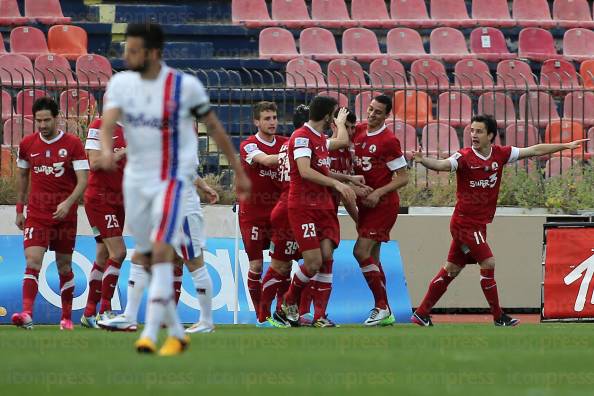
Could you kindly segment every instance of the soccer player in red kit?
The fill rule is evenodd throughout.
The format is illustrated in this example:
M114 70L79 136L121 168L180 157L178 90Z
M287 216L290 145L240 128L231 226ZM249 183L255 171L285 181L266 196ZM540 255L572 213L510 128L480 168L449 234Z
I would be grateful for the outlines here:
M257 316L260 303L262 285L261 281L263 262L263 251L269 248L271 233L270 214L280 196L280 185L275 181L277 172L278 160L278 154L283 143L289 139L282 136L276 136L278 122L277 117L277 105L272 102L259 102L254 106L253 117L257 132L243 141L240 145L240 150L241 163L252 183L252 191L250 197L239 201L239 223L244 245L249 261L249 270L247 276L247 285Z
M99 133L101 126L101 119L96 119L90 124L85 146L90 166L88 185L84 195L84 205L88 220L96 240L96 258L89 279L89 292L86 306L80 321L83 327L94 328L99 328L95 316L97 303L101 300L98 320L112 317L111 308L111 302L119 277L120 269L127 253L126 247L122 236L125 218L122 187L123 173L125 165L125 152L126 144L122 127L118 123L113 136L113 147L118 167L113 171L98 170L97 163L101 148L99 138Z
M77 229L77 204L87 184L87 175L89 167L81 140L77 136L59 131L57 127L58 104L47 96L34 101L32 111L38 132L25 137L19 145L17 187L16 224L23 232L26 267L23 285L23 312L12 315L12 322L17 326L29 329L33 327L32 315L34 303L38 289L38 279L44 256L47 249L55 251L60 283L62 314L60 325L61 330L73 330L71 317L74 288L74 277L71 266ZM27 201L27 216L24 215L24 206Z
M411 318L412 322L422 326L433 326L429 315L432 308L446 291L448 286L466 265L478 263L480 268L480 284L491 311L496 326L516 326L520 321L505 314L500 307L495 279L495 260L487 241L487 224L492 222L495 213L501 180L504 166L526 158L545 155L568 149L577 149L585 139L563 144L539 144L524 148L493 145L497 132L497 122L489 115L477 115L472 118L470 132L473 145L469 148L463 148L447 159L442 160L424 157L421 149L413 153L415 162L423 164L426 168L437 171L449 171L457 173L457 201L450 225L452 240L446 264L430 282L428 291L423 300Z
M386 280L380 259L381 242L389 241L390 232L396 221L399 209L399 198L397 190L408 184L407 162L401 150L401 146L393 131L386 127L385 122L392 109L392 99L385 95L379 95L372 100L367 110L367 122L358 125L353 143L355 151L355 174L364 176L366 184L374 190L364 197L359 197L357 202L358 210L357 232L358 236L353 252L374 298L374 306L364 323L366 326L391 325L396 321L389 307L386 286Z

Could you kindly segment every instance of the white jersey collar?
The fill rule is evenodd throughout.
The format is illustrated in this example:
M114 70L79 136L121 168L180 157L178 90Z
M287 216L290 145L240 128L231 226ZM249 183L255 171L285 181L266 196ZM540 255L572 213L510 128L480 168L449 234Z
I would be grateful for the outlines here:
M305 124L304 122L304 126L311 130L314 133L318 136L319 136L323 135L312 127L306 122Z
M272 147L276 144L276 140L274 136L272 142L269 142L260 137L258 133L256 133L255 136L258 141L267 146Z
M377 130L373 132L369 132L369 129L367 132L367 136L372 137L370 136L375 136L383 132L387 127L387 126L385 123L382 127Z
M41 134L39 134L40 139L45 143L47 144L51 144L56 142L61 139L64 134L63 130L62 132L61 130L58 135L54 138L50 140L45 140Z
M493 146L491 145L489 154L486 157L481 154L481 153L474 149L474 147L471 147L476 156L485 161L489 159L491 155L493 150Z

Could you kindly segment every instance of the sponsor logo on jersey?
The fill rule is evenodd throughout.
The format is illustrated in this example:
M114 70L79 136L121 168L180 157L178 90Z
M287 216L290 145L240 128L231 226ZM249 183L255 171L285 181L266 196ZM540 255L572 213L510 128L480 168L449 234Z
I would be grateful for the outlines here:
M497 183L498 178L496 173L489 177L489 179L477 180L471 180L470 183L470 187L473 188L494 188Z
M277 172L273 170L269 169L267 170L261 169L259 173L259 176L263 177L267 177L276 178L277 174Z
M55 177L59 177L63 175L65 170L63 166L64 162L60 162L58 163L54 163L53 166L42 165L40 166L36 166L33 168L33 172L37 174L41 173L47 175L54 175Z
M330 167L330 165L331 161L329 157L328 157L324 159L318 158L317 162L317 166L320 167Z
M150 128L161 129L162 125L162 118L147 118L144 113L137 116L127 113L125 115L125 122L128 127L146 127Z

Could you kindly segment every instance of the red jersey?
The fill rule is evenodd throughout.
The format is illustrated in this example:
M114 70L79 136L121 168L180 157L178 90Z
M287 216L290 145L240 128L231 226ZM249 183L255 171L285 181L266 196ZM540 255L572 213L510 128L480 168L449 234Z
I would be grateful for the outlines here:
M253 184L249 199L240 201L240 215L245 218L251 218L255 219L268 218L280 195L280 185L277 181L277 167L273 168L267 167L253 161L254 157L259 154L274 155L279 153L281 146L289 139L282 136L276 136L272 142L267 142L263 140L257 134L249 137L240 144L240 154L242 166Z
M330 169L335 172L347 175L352 175L352 155L349 147L345 148L329 151L330 163ZM335 190L333 193L334 203L337 210L341 200L341 195Z
M392 181L393 172L407 166L406 160L402 152L400 143L393 132L385 125L378 130L372 133L368 132L366 122L356 126L357 131L353 141L355 149L355 154L354 169L356 174L364 176L365 180L365 184L374 189L382 187L388 184ZM386 204L395 205L399 204L398 192L394 191L383 196L377 206Z
M30 189L27 208L27 217L50 222L54 222L52 218L58 204L64 201L73 191L77 183L76 170L88 170L89 166L81 140L77 136L60 131L58 136L48 142L38 133L27 136L20 142L17 166L23 169L30 169ZM66 218L60 221L72 221L76 219L78 205L73 204Z
M85 192L85 196L90 198L103 195L107 192L122 196L122 187L123 175L125 164L125 159L121 159L118 163L117 169L113 171L98 170L90 171L87 188ZM85 147L86 150L101 150L99 138L99 133L101 126L101 119L96 119L90 124ZM124 149L126 146L123 129L118 123L113 135L113 148L114 152Z
M489 156L484 157L472 148L463 148L449 158L452 168L457 174L457 201L453 217L462 217L466 221L474 223L486 224L491 222L495 214L503 169L505 165L517 161L519 154L519 149L511 146L501 146L493 145Z
M330 173L330 160L327 145L327 139L324 133L316 131L306 123L303 127L296 130L292 135L289 141L288 155L290 166L290 176L291 180L290 185L288 208L297 208L334 209L333 197L329 188L309 181L303 180L297 167L296 159L306 157L310 159L310 165L312 169L321 173L327 177Z
M279 184L281 188L281 194L278 201L287 201L290 187L290 164L288 156L288 146L289 142L287 139L282 145L279 152L278 159L277 177L276 180Z

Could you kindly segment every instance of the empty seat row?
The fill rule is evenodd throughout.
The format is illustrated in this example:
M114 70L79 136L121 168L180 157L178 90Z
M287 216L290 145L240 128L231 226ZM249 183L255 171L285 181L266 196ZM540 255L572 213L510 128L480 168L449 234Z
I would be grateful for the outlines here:
M0 25L22 25L36 22L49 25L71 23L71 18L63 15L59 0L24 0L24 16L22 16L18 6L17 0L0 0Z
M62 55L71 60L75 60L82 55L87 54L88 39L86 31L80 27L67 25L55 25L49 29L47 42L43 32L38 28L27 26L23 26L15 28L11 31L10 38L10 52L24 55L33 60L38 56L50 53ZM1 32L0 34L0 54L6 52Z
M537 26L548 28L557 26L566 27L593 27L592 16L587 0L555 0L553 7L553 20L547 0L514 0L511 15L507 0L472 0L471 19L464 0L430 0L431 18L427 10L424 0L390 0L390 14L384 0L351 0L351 12L350 16L344 0L311 0L311 18L304 0L271 0L272 19L265 0L232 0L232 18L234 23L241 23L249 27L284 26L291 28L301 28L315 26L323 26L333 28L361 26L373 28L388 28L398 26L421 28L440 26L469 27L474 26L494 26L509 27L517 25L526 27Z
M81 89L70 89L65 91L61 92L59 102L60 106L60 110L65 117L72 118L86 117L96 113L97 105L95 98L89 91ZM46 91L38 89L26 89L18 92L15 98L16 107L13 107L11 94L4 90L0 91L1 95L1 111L2 121L14 116L21 116L32 117L32 105L36 99L50 95Z

